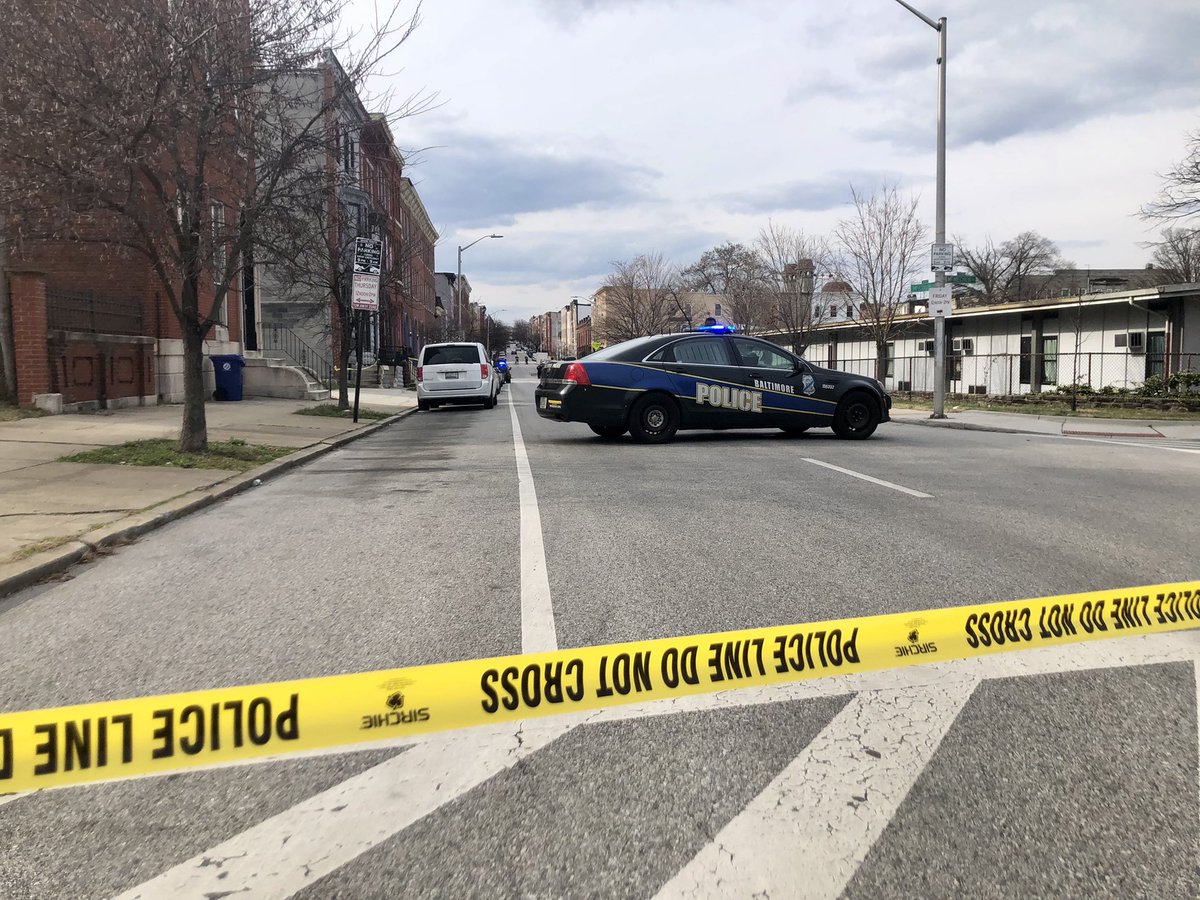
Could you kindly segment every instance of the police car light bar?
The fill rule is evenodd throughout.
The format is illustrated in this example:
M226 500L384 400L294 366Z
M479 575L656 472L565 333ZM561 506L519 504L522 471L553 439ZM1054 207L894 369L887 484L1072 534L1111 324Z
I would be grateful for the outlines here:
M700 332L705 332L717 334L721 334L732 333L736 331L735 327L731 325L717 324L700 326L696 330Z

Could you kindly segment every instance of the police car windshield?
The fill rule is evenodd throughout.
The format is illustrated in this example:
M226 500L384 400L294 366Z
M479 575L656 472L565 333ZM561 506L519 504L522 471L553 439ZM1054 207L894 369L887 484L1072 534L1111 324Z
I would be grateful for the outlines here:
M601 361L613 358L618 355L624 355L626 352L651 343L655 341L657 337L645 337L630 340L596 351L585 358L589 361Z

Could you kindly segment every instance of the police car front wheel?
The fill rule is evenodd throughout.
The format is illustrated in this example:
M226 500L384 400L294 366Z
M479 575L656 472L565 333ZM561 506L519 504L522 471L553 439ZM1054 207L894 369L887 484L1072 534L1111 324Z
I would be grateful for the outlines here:
M859 440L870 437L877 428L880 418L878 406L872 398L861 392L853 392L844 397L836 410L833 422L833 430L840 438Z
M634 440L640 443L665 443L673 438L679 426L679 413L674 401L664 395L652 394L641 397L633 406L630 412L629 430Z

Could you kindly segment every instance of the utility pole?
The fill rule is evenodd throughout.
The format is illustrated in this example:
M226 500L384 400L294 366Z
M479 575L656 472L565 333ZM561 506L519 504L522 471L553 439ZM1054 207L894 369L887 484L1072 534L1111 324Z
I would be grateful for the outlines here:
M938 32L938 85L936 159L936 198L935 245L945 245L945 137L946 103L947 37L947 18L942 17L935 21L917 10L903 0L897 0L898 3ZM946 418L944 410L946 380L945 315L935 315L935 376L933 413L930 418L939 419ZM940 265L935 272L935 290L946 287L945 269Z

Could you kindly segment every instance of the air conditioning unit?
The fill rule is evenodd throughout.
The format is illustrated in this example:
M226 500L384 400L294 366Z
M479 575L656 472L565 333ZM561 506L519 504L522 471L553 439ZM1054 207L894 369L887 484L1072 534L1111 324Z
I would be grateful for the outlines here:
M965 338L962 341L962 352L966 355L973 355L973 339Z
M979 395L986 395L987 391L986 385L970 385L968 388L968 394Z
M1144 345L1145 335L1143 332L1128 332L1128 348L1130 353L1140 354L1145 352L1145 343Z
M962 352L962 339L955 338L952 343L952 350L955 352Z
M895 390L903 392L912 390L912 381L897 381Z

